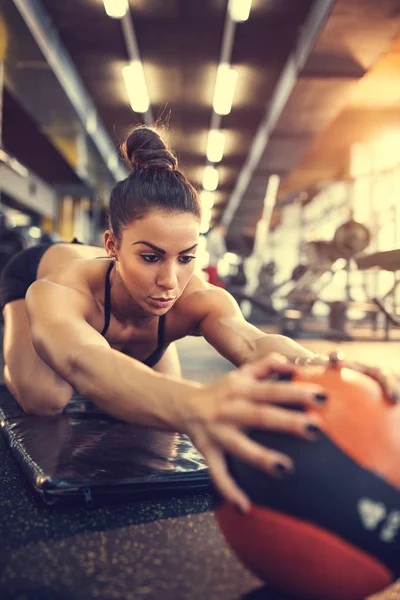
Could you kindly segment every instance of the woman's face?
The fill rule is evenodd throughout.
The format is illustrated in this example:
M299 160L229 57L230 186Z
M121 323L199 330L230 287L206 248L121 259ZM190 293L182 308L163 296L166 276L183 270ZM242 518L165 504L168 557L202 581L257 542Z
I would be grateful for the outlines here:
M129 227L123 230L119 249L114 248L114 252L117 256L116 268L129 295L139 307L147 313L161 315L167 312L179 298L189 281L195 269L195 258L199 235L199 220L191 213L181 213L159 210L152 210L144 218L135 220Z

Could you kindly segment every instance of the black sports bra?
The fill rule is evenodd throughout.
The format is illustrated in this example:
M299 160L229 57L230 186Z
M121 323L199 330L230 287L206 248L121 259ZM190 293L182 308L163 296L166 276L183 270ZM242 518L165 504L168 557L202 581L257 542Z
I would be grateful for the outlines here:
M155 366L161 358L169 345L164 342L164 333L165 315L163 315L159 318L158 331L158 338L157 347L149 357L142 362L148 366L151 367ZM105 281L104 311L104 326L101 335L105 336L109 326L111 314L111 298L110 291L111 293L110 275L115 263L111 262L107 271Z

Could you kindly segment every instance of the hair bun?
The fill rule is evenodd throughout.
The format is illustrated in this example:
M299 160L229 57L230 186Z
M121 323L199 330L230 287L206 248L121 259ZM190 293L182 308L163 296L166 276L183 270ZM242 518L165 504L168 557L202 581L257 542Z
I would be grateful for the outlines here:
M156 131L146 126L141 126L134 129L123 144L121 148L126 163L131 169L140 168L158 168L170 170L176 170L178 166L178 162L175 156L169 150L159 135Z

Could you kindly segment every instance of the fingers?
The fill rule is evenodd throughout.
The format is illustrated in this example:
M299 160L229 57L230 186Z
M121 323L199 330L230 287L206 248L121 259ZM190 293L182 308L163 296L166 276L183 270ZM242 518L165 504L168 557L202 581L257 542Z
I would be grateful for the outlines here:
M250 403L243 399L238 399L224 406L218 415L222 421L243 428L254 428L286 433L292 434L310 440L314 440L318 439L319 421L317 417L308 415L299 411L292 411L275 406Z
M242 397L254 402L264 402L292 404L299 404L313 406L320 406L326 401L328 397L325 389L320 385L303 382L294 382L288 385L288 383L270 380L264 381L255 381L247 376L243 371L239 370L229 374L226 379L229 389L227 389L227 396L231 399Z
M271 449L264 447L248 438L245 434L239 431L235 428L227 425L218 425L213 428L213 438L225 451L243 461L259 469L267 472L271 475L278 478L291 474L294 470L294 465L292 460L286 455Z
M268 356L254 362L246 364L240 368L241 372L250 376L256 379L263 379L274 373L293 373L297 370L294 365L289 363L287 359L283 356L275 353L268 354Z
M264 402L294 404L301 404L314 407L322 405L329 397L323 387L317 385L299 382L288 385L287 383L275 382L258 382L246 386L243 391L246 397L254 402Z
M293 365L288 363L286 358L278 354L271 354L266 358L250 364L246 364L235 372L230 374L231 392L231 396L242 395L250 400L258 402L263 402L267 401L281 403L287 403L318 404L325 401L327 397L325 389L318 385L299 383L294 383L290 385L286 383L266 379L272 375L279 373L296 374L297 368Z
M386 369L368 366L355 362L344 360L344 355L339 352L330 355L330 364L350 368L368 375L379 383L388 401L393 404L397 404L400 400L400 387L399 382L394 375ZM242 367L238 372L248 376L253 379L262 380L276 373L295 373L297 369L294 365L288 363L286 358L278 354L273 353L260 360ZM325 395L323 388L316 389L312 390L309 385L309 396L306 392L303 398L300 390L296 390L295 385L287 386L280 387L270 387L268 390L268 396L271 402L305 402L307 405L310 401L310 394ZM247 392L243 394L255 401L265 401L264 391L260 388L252 387L252 396L250 394L247 380ZM285 392L288 388L292 389L290 393Z
M396 405L400 399L399 389L400 390L399 384L393 373L386 369L365 365L358 363L345 361L343 366L362 373L370 377L379 383L384 393L386 398L391 403Z
M373 367L366 366L363 370L364 374L368 375L377 381L381 386L387 399L392 403L395 404L399 401L399 397L397 389L398 387L397 383L393 374L388 371L384 369L380 369Z
M210 474L215 486L219 492L225 499L227 501L237 506L241 512L246 513L250 510L251 504L248 497L238 486L230 474L227 468L225 458L222 452L214 446L207 449L204 455L204 457L209 467Z

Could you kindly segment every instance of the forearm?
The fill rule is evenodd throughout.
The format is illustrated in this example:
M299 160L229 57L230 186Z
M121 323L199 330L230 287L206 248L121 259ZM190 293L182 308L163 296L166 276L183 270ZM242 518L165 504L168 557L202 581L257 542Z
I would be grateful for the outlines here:
M290 338L277 334L264 334L253 341L250 352L247 357L247 361L251 362L263 357L272 352L278 353L286 357L291 361L301 364L310 364L327 365L329 361L328 357L321 354L316 354L302 346Z
M99 346L79 347L72 358L68 379L77 391L94 402L99 408L120 419L142 425L174 431L185 432L186 423L195 409L193 396L202 386L195 382L171 377L156 372L139 362L115 350Z

